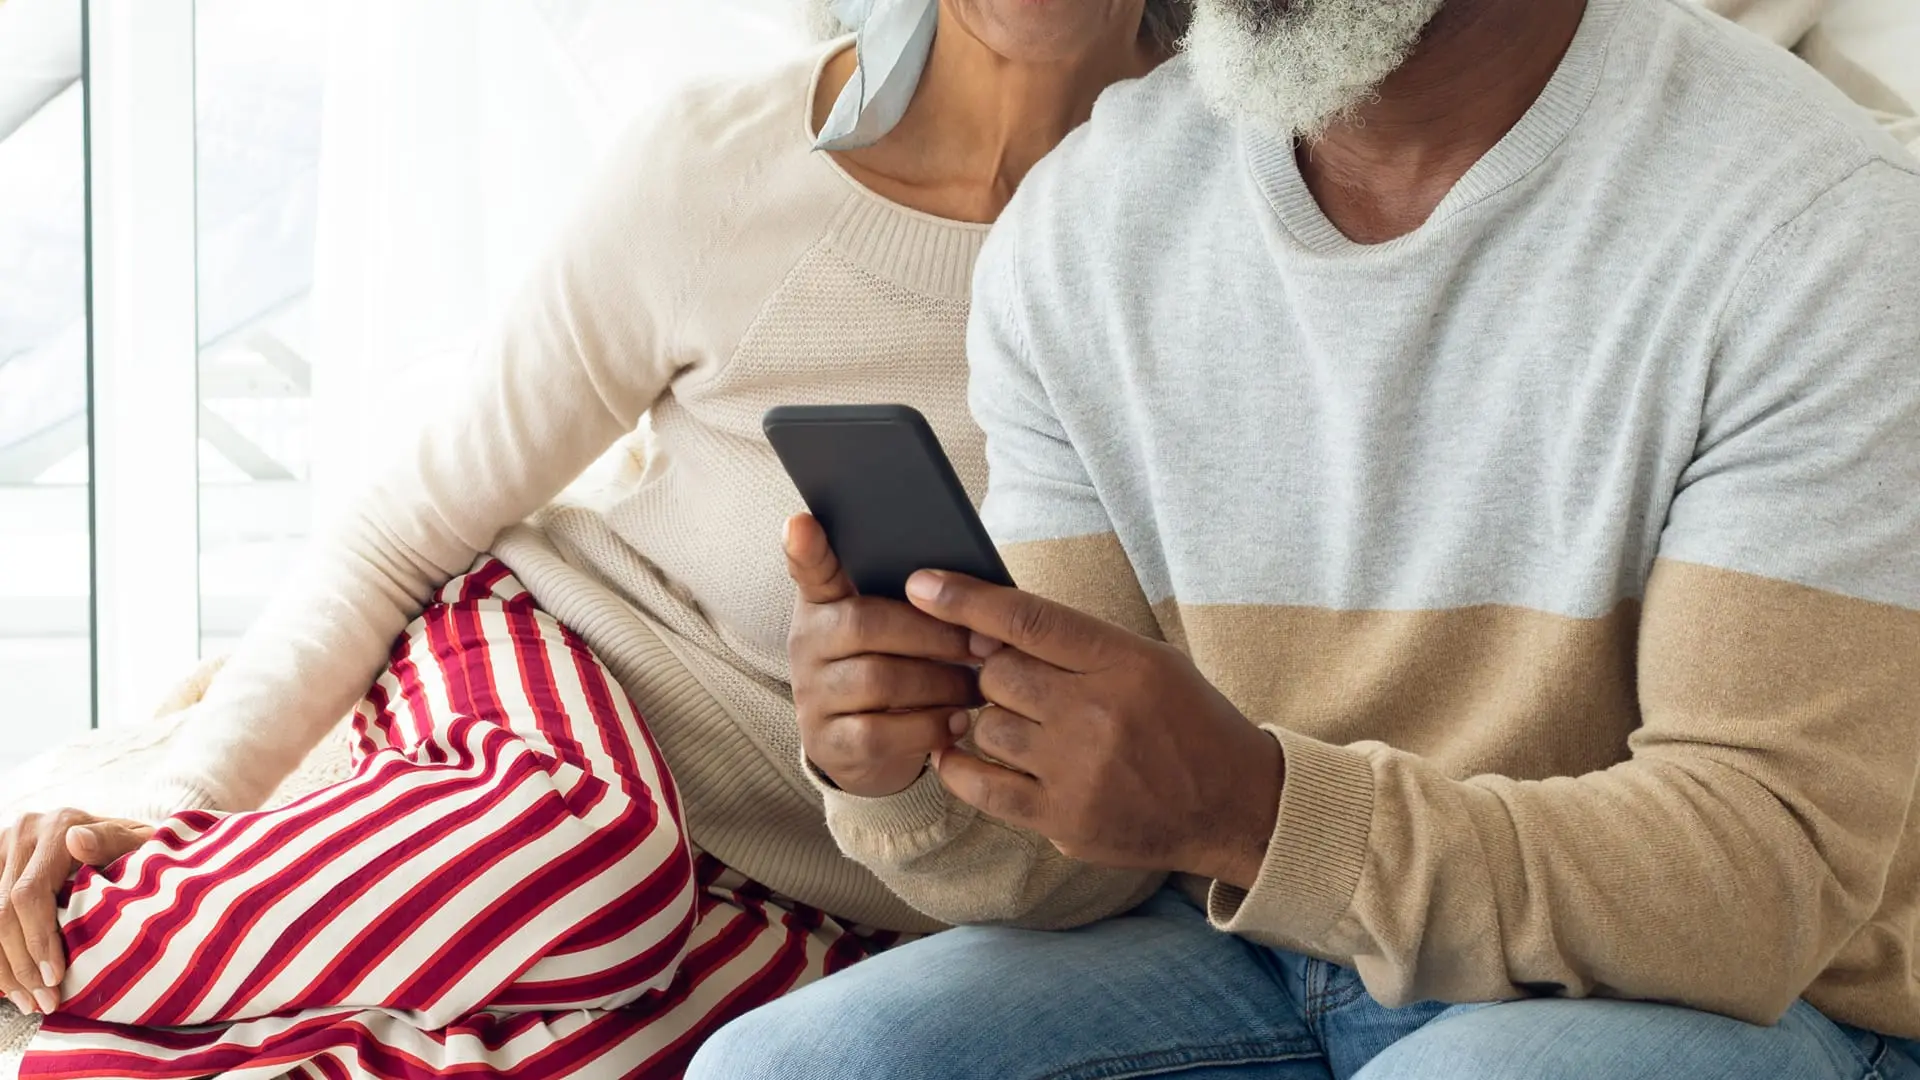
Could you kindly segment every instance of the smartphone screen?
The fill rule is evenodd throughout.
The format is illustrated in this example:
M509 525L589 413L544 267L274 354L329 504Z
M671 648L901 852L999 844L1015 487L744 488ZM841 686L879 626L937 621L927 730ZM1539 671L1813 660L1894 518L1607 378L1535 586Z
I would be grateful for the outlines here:
M947 570L1010 587L1013 582L930 426L919 412L905 405L862 405L854 406L780 406L769 411L762 422L766 435L813 516L821 523L841 563L861 594L903 599L906 579L920 569Z

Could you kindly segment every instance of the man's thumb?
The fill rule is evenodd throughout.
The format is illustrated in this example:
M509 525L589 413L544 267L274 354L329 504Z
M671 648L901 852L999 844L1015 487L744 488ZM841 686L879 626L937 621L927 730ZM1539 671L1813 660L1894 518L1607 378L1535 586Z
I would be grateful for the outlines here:
M129 821L105 820L71 827L67 834L67 846L70 854L80 863L96 867L105 867L144 844L152 835L154 830L151 826Z
M803 602L815 604L833 603L854 596L856 591L850 579L842 569L821 525L808 514L793 516L786 524L784 540L789 572Z

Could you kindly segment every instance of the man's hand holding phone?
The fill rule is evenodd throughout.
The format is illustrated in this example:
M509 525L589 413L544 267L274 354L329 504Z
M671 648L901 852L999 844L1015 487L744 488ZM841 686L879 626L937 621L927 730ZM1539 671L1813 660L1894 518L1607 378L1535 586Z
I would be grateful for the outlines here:
M842 790L867 798L895 794L913 784L932 759L946 788L984 813L1037 832L1069 856L1097 864L1184 871L1250 888L1261 867L1286 773L1280 745L1252 724L1175 649L1026 593L959 575L921 572L908 583L912 603L856 595L816 520L801 515L787 525L787 555L800 595L789 642L801 738L809 759ZM971 732L981 754L948 751L968 726L967 708L984 702L991 699Z
M785 543L789 572L800 591L788 642L800 735L808 759L842 791L866 798L896 794L912 785L927 767L928 756L951 745L968 724L967 710L981 703L967 630L936 619L901 601L857 595L818 521L803 513L787 522Z
M1248 888L1258 872L1275 821L1285 765L1280 745L1250 722L1179 651L1016 588L925 418L906 406L776 407L763 420L767 436L809 507L828 521L801 514L788 522L785 552L799 595L788 644L801 740L810 762L840 789L858 797L886 797L910 788L932 761L948 791L991 817L1038 832L1068 856L1106 865L1189 871ZM969 728L969 709L990 700L970 734L980 755L947 751Z

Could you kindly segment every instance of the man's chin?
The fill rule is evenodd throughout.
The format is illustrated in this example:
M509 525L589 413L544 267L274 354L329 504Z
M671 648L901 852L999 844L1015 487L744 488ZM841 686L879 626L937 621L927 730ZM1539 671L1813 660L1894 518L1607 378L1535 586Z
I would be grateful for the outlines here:
M1379 85L1404 62L1444 0L1253 0L1196 0L1193 22L1184 45L1200 89L1214 110L1277 137L1313 140L1375 98Z
M1203 75L1199 79L1200 86L1211 108L1218 114L1272 138L1312 143L1323 139L1331 128L1352 117L1361 106L1372 98L1371 88L1336 96L1327 94L1316 87L1289 86L1283 83L1249 85L1239 80L1210 79Z

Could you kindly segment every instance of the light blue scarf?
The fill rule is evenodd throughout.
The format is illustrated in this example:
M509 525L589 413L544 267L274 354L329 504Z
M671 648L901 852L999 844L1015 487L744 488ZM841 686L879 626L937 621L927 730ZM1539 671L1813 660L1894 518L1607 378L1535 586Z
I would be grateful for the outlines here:
M905 113L930 54L937 20L938 0L835 0L832 13L845 25L856 29L856 70L834 104L815 141L815 149L848 150L871 146L891 130Z

